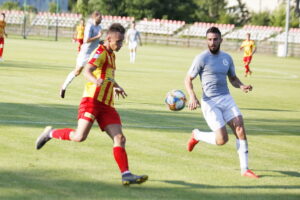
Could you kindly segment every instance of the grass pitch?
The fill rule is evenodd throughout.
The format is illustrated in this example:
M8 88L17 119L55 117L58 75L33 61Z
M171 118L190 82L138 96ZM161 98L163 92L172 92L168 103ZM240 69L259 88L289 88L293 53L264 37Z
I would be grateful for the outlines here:
M300 136L300 92L300 59L293 58L281 59L274 56L255 54L252 65L253 77L243 78L242 53L232 53L235 63L237 73L243 82L253 85L254 90L247 95L230 86L231 93L243 114L249 142L249 165L261 178L257 180L241 177L239 173L239 162L235 147L235 139L231 133L229 143L221 147L199 143L192 153L186 152L186 143L193 128L209 130L199 110L195 111L184 110L179 112L169 112L164 104L165 94L172 89L180 89L184 91L183 79L193 59L202 49L157 46L146 45L138 49L137 61L134 65L129 63L129 53L126 47L117 53L117 66L116 79L129 95L126 100L116 100L116 107L121 115L127 140L127 149L130 167L133 173L150 175L149 181L142 185L122 186L118 169L112 155L112 141L95 126L86 141L81 143L53 140L40 150L35 150L34 142L46 124L59 128L65 127L76 128L77 110L83 90L84 79L82 75L75 79L67 91L65 100L59 98L59 89L66 76L75 65L76 45L67 41L54 42L50 41L7 39L5 45L4 62L0 64L0 186L0 200L41 200L60 199L64 200L117 199L170 199L174 200L195 199L213 200L218 199L259 199L263 200L288 199L300 199ZM195 80L195 85L200 97L200 86Z

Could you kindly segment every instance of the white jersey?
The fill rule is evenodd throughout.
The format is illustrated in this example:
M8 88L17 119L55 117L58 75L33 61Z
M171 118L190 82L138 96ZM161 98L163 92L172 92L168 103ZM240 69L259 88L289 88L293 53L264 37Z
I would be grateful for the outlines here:
M82 53L85 54L91 54L95 48L97 48L99 44L100 39L97 39L91 42L87 42L89 43L85 42L90 38L97 36L102 29L101 25L95 25L94 21L91 19L89 19L86 26L85 25L84 38L84 42L81 48Z
M133 42L137 42L140 36L140 33L135 29L130 28L127 32L128 41L129 43Z
M101 39L97 39L87 43L86 41L90 38L97 36L102 29L101 25L95 25L93 20L91 19L89 20L88 21L86 27L85 25L84 38L84 42L79 53L77 57L76 64L77 67L84 67L86 64L89 58L91 53L98 47L100 40Z

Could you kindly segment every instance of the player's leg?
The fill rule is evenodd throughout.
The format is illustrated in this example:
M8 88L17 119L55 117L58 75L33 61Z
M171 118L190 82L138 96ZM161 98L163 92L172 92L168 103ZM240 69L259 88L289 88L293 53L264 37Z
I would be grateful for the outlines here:
M136 58L136 54L137 48L135 44L133 50L133 56L132 54L133 59L133 63L135 63Z
M144 182L148 179L148 175L136 175L132 174L129 170L127 153L126 152L125 147L126 139L122 132L122 129L120 124L110 124L105 127L105 129L106 133L110 136L113 141L113 153L115 160L117 163L119 167L120 171L122 175L122 184L125 185L136 184L140 184Z
M236 144L237 152L239 156L241 172L241 175L253 178L260 178L250 170L248 166L248 144L246 136L246 132L244 127L243 118L242 116L238 116L229 121L228 124L230 126L234 133L236 137Z
M84 67L83 66L79 66L77 67L72 71L68 74L61 88L60 93L61 98L64 98L65 97L65 93L68 86L73 80L76 76L80 75L80 74L82 71Z
M0 61L2 61L3 52L4 48L4 38L0 38Z
M58 129L54 129L48 125L39 137L37 138L36 143L36 149L41 149L47 142L53 138L55 138L61 140L68 140L77 142L81 142L85 140L86 139L93 124L93 122L84 119L80 119L79 118L78 123L76 130L69 128Z
M133 50L134 49L130 48L130 63L133 63L134 62L133 55Z
M236 147L240 162L241 173L242 175L257 178L257 176L252 172L248 169L248 146L245 128L242 115L240 111L235 103L233 99L230 95L227 95L226 99L224 101L225 106L224 109L225 110L223 114L224 118L227 123L231 128L236 137Z
M248 74L251 75L252 73L252 71L250 69L250 65L252 58L252 56L249 56L247 62L248 60L247 64L248 68Z
M223 145L227 143L228 139L228 134L226 128L226 123L223 118L222 113L222 111L218 108L214 102L210 101L206 102L202 100L201 101L201 106L203 114L204 117L209 127L214 131L212 132L205 132L198 130L200 129L195 129L192 131L192 135L188 142L188 143L187 147L188 151L192 151L195 145L200 141L202 141L210 144L219 145Z
M248 59L248 57L243 57L243 61L245 70L244 76L247 77L249 69L249 66L247 65Z
M76 68L68 74L61 88L60 93L61 98L63 98L65 97L65 93L68 86L73 80L76 76L80 75L85 65L86 64L89 57L89 55L84 52L81 51L78 55L77 57L76 64Z
M83 44L83 39L79 39L77 40L78 42L78 52L80 52L82 44Z

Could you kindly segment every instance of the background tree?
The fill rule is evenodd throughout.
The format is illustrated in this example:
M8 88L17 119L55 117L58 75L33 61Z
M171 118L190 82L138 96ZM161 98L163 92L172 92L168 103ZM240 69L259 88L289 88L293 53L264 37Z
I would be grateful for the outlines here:
M58 11L59 12L60 11L58 5L57 6L56 2L52 1L54 2L50 2L49 5L49 12L52 13L56 13Z
M235 20L235 24L239 26L241 26L247 23L250 19L250 17L249 12L245 3L241 3L243 2L241 0L237 0L237 3L239 3L235 6L229 7L228 10L231 15L234 16Z
M88 6L89 0L77 0L76 6L76 10L77 12L82 14L83 16L87 16L89 12L88 8L89 8Z
M68 0L68 10L72 12L76 12L76 8L77 0Z
M271 15L269 11L262 11L264 12L254 13L255 12L251 13L251 15L250 24L255 25L267 26L271 24L270 15Z
M19 2L6 1L8 2L4 2L0 7L1 9L6 10L20 10L21 8L18 3Z
M89 0L91 1L86 0L84 1L88 1L88 4L85 4L89 6L88 12L90 13L96 10L100 11L103 15L123 16L127 16L126 9L126 4L125 0ZM84 0L80 0L82 1Z

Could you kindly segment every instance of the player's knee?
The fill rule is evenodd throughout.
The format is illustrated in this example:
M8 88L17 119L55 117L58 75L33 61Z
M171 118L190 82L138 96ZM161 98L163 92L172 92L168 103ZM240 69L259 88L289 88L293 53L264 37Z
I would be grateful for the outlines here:
M86 140L86 137L80 135L78 136L74 136L72 139L72 141L78 142L82 142Z
M75 70L74 73L75 77L76 76L80 75L81 71L82 70Z
M239 140L240 139L245 140L246 138L246 136L244 126L240 125L242 126L237 126L236 129L236 134Z
M123 134L119 134L114 137L114 142L119 145L124 146L126 142L126 138Z
M216 144L219 145L223 145L227 143L228 141L229 140L227 135L225 136L223 136L216 139Z

